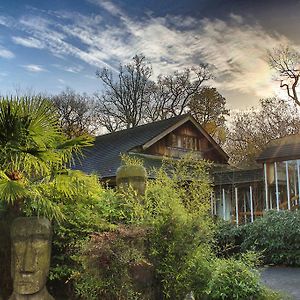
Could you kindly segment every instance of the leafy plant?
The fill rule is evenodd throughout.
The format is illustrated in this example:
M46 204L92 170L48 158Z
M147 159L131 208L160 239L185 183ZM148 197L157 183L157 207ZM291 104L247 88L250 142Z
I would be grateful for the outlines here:
M229 259L216 259L213 266L213 270L211 279L208 285L208 293L211 299L239 299L244 300L253 299L261 294L261 290L260 279L258 272L250 269L245 263L239 260Z
M220 254L227 256L240 252L244 252L248 250L253 250L262 253L263 257L263 262L266 264L282 264L296 266L300 265L300 211L268 211L262 218L256 219L253 223L237 227L230 225L221 225L219 233L216 235L219 247Z
M58 117L55 109L47 99L37 98L16 98L6 99L2 98L0 101L0 199L5 202L9 209L17 214L27 213L39 215L43 215L49 218L59 219L63 218L59 205L57 205L48 197L51 189L63 190L70 195L73 193L73 185L75 181L70 176L73 172L67 169L72 159L73 155L80 154L81 147L91 145L93 139L87 136L83 136L70 140L65 137L60 130ZM69 177L73 184L67 184ZM78 173L74 173L75 178Z

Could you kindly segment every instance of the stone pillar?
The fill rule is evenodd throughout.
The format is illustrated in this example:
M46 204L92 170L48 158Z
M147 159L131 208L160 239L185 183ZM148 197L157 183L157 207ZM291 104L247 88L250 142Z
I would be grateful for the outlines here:
M142 166L138 165L124 165L120 167L119 167L117 171L116 178L117 187L126 190L131 186L137 193L139 195L143 195L145 194L147 175L146 169Z

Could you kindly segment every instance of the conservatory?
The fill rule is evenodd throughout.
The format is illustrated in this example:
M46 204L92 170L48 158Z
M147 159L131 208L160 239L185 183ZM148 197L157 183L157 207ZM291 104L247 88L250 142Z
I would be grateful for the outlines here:
M300 183L300 135L292 135L270 142L264 151L260 155L256 161L263 163L264 175L264 179L265 205L266 209L274 209L278 210L285 209L292 210L298 208L300 203L299 199Z
M256 217L262 216L264 212L271 209L280 210L294 210L299 208L300 202L299 196L300 186L300 135L292 135L271 141L262 152L257 159L258 167L250 169L240 169L222 166L221 168L214 171L214 192L211 198L211 206L212 214L237 224L250 222L254 221Z

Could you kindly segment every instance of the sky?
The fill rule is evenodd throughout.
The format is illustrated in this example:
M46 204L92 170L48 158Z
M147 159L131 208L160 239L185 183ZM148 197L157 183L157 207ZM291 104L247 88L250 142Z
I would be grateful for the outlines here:
M17 90L27 90L51 94L59 93L68 86L78 92L92 94L102 89L101 83L96 77L97 69L106 67L117 73L119 63L128 63L135 54L143 54L152 64L154 78L160 74L167 75L201 63L208 63L213 71L215 79L208 83L217 88L226 99L229 108L242 109L258 104L259 99L280 94L280 89L266 61L267 51L288 43L300 51L300 0L184 0L53 0L49 1L31 0L0 0L0 94L10 94Z

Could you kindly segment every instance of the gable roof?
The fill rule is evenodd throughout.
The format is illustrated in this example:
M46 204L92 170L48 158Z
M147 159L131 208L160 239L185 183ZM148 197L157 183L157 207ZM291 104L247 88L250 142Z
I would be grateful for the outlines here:
M270 141L267 145L266 147L260 154L257 158L257 162L272 161L279 161L295 159L299 159L300 157L300 134L294 134L296 135L291 135Z
M83 158L75 163L75 169L79 169L87 173L96 173L103 178L114 177L117 169L121 163L120 154L127 153L131 150L137 147L140 147L144 150L186 122L190 120L212 144L217 151L223 156L226 161L228 160L228 156L212 138L196 121L191 115L187 114L159 121L103 135L97 136L93 146L85 149Z

